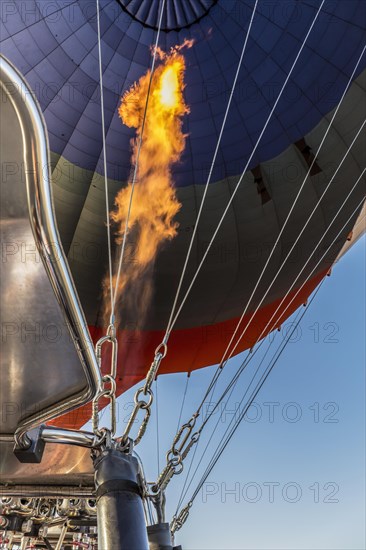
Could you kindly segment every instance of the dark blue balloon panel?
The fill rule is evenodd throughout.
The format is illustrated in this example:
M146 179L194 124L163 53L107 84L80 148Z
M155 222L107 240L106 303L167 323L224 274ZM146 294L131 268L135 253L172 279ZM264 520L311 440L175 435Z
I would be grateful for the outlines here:
M102 141L97 38L96 4L95 0L63 0L38 2L30 0L26 2L2 2L1 52L11 60L26 77L39 99L48 126L51 149L76 165L101 172ZM175 182L179 186L204 183L217 140L235 73L254 5L254 1L236 0L167 0L159 43L166 50L187 38L195 40L194 46L184 51L187 63L185 97L191 111L184 121L184 127L189 136L182 160L174 169ZM363 0L326 1L265 133L251 162L250 167L276 156L292 143L305 135L330 111L337 105L365 42L365 5ZM216 164L212 181L238 173L244 168L320 4L315 1L286 1L270 2L262 0L258 5ZM160 4L159 0L100 0L105 111L109 175L118 174L119 179L126 179L129 173L131 129L123 126L117 112L121 94L148 69L151 63L150 47L155 41ZM355 76L366 66L363 58Z

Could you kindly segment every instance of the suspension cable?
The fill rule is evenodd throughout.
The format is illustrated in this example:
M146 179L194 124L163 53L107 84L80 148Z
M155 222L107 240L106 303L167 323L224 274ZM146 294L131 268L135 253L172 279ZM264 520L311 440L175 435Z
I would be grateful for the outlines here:
M202 198L191 238L180 278L176 293L163 340L161 345L167 346L168 341L173 327L172 320L177 304L192 249L194 240L196 235L207 193L220 145L230 108L243 60L253 22L254 16L257 8L258 0L256 0L245 37L233 83L231 88L228 102L226 106L225 114L222 122L219 135L211 163ZM217 381L213 380L210 385L208 392L210 392ZM202 404L205 400L207 395L204 396ZM180 418L178 423L180 423Z
M180 428L173 441L173 445L166 455L167 463L160 475L156 483L152 487L154 491L165 490L173 475L181 473L183 469L183 461L187 456L194 444L198 444L201 433L204 426L202 425L198 431L191 435L197 419L199 415L199 410L191 416L190 420ZM250 351L242 363L240 368L234 376L229 385L229 389L232 383L234 385L244 369L263 344L263 340L253 353L253 355ZM224 397L222 395L219 400L215 405L214 410L207 416L211 416ZM207 423L208 419L206 416L203 425ZM217 379L212 387L215 388ZM191 437L187 445L186 444L190 435ZM197 445L194 454L195 455L197 451ZM200 406L202 408L204 400ZM192 462L189 469L191 470Z
M185 448L184 447L187 440L187 436L183 441L178 449L175 447L182 433L182 428L177 434L173 442L173 446L167 455L167 465L159 477L156 487L160 485L166 485L170 480L173 475L182 471L182 461L187 455L193 445L197 442L204 427L229 389L231 384L235 381L235 377L239 375L241 369L240 369L233 378L215 406L203 423L199 430L193 435ZM304 282L302 286L305 284L325 256L336 241L346 225L350 220L355 212L362 203L364 199L362 200L346 223L339 232L331 244L316 265L311 273ZM352 192L360 180L365 170L364 170L355 183L335 215L329 227L333 224ZM198 415L196 411L190 421L192 428ZM174 463L177 459L177 457L178 455L180 468L177 469ZM316 250L327 232L327 230L319 241L315 248ZM263 336L265 329L263 330L259 338ZM302 287L297 291L300 292ZM274 329L272 326L270 330ZM307 265L308 261L304 264ZM312 256L314 252L310 255ZM300 271L302 272L304 268ZM269 324L268 322L266 328Z
M365 45L359 57L348 81L339 103L336 108L332 116L326 131L317 150L313 160L304 179L293 204L288 214L267 260L263 268L260 276L244 309L226 349L225 350L217 369L201 402L195 414L199 413L204 403L211 391L213 386L217 381L220 376L223 369L227 362L232 356L245 333L250 323L264 300L282 268L283 268L288 258L299 239L306 226L302 230L290 251L281 265L275 277L262 300L255 310L241 335L238 339L236 344L227 358L225 358L232 344L255 293L278 243L302 190L325 140L328 134L345 96L347 92L361 60L366 48ZM323 197L333 180L341 165L345 159L359 133L358 133L351 144L337 169L325 190L319 200L306 224L307 225ZM359 132L363 129L361 127Z
M325 0L322 1L304 39L301 46L289 71L273 106L268 116L265 124L259 136L242 172L225 209L214 232L202 258L182 300L178 309L171 323L170 331L172 330L186 301L202 267L226 215L233 201L239 187L242 181L250 163L255 153L263 135L282 96L284 90L306 43L307 39L311 32L319 15Z
M140 135L139 138L135 164L134 169L128 208L125 225L119 260L114 293L113 298L113 308L115 308L118 292L118 288L124 256L129 228L129 222L132 206L133 198L137 176L140 154L141 150L146 119L151 88L153 75L155 68L157 52L161 28L163 14L166 0L161 0L161 6L158 25L156 38L153 53L150 76L147 93Z
M254 6L240 56L230 93L219 135L210 167L198 213L190 241L188 249L179 282L173 303L164 338L163 339L164 345L168 342L172 328L172 323L173 317L177 304L192 249L194 240L196 235L206 197L211 179L212 174L221 142L222 137L226 123L232 100L241 68L243 59L250 33L252 25L258 2L258 0L256 0Z
M287 216L268 257L260 275L256 283L247 303L239 320L237 326L227 347L222 358L224 359L231 346L237 332L255 294L282 235L290 217L296 205L300 195L315 163L318 155L332 126L332 125L347 92L361 60L364 54L366 47L365 45L358 59L341 97L340 101L335 109L325 133L317 149L313 159ZM298 241L323 197L333 180L354 142L352 142L331 180L322 195L312 213L294 244L296 245ZM276 275L276 278L284 266L289 256L293 250L294 245L282 263ZM256 309L250 320L251 321L268 293L273 284L274 280L271 286L267 289L267 293L264 296L262 301ZM357 138L359 134L357 134L355 140ZM248 322L246 329L249 325Z
M147 374L144 386L138 390L135 396L135 406L132 412L123 435L124 442L126 442L131 429L140 408L145 409L145 416L141 426L137 437L134 442L136 446L145 432L151 414L150 409L153 399L153 395L151 389L151 384L158 372L161 361L165 356L167 352L167 345L168 335L156 349L154 359ZM209 182L218 151L222 135L228 114L234 91L248 39L251 26L254 16L254 10L252 16L240 58L229 100L226 110L218 141L211 166L209 177L207 181L205 191L207 192ZM135 178L137 171L138 158L142 140L142 132L141 130L139 146L136 160L134 178L131 191L129 209L130 213ZM118 282L122 261L125 242L128 229L128 223L129 213L126 220L126 225L122 247L117 278ZM177 293L175 303L178 297L184 274L188 261L188 256L187 254L184 270L182 274ZM148 397L148 401L145 401L140 398L141 394ZM189 249L189 254L194 243L192 238ZM194 234L196 234L199 218L195 225ZM203 205L202 200L199 215L201 216ZM142 128L143 129L146 113L147 101ZM159 18L161 24L162 11ZM150 91L151 79L150 77L149 89ZM116 301L116 292L114 296L114 301ZM155 60L155 55L153 59L153 65ZM154 53L156 55L156 46ZM258 4L256 0L255 6Z
M253 359L263 344L264 344L265 340L262 340L255 349L257 342L253 345L242 362L238 370L234 375L227 387L225 391L220 397L214 407L212 411L210 411L210 406L212 402L213 394L212 392L209 402L207 406L208 414L204 419L203 422L198 431L201 432L203 428L207 423L209 419L215 411L218 406L229 390L232 385L236 383L239 378L244 370L249 364ZM197 409L195 414L200 413L201 410L208 396L211 392L213 387L212 380L206 392ZM222 368L217 369L215 374L219 373L216 377L214 384L216 385L218 378L222 371Z
M190 509L201 488L217 462L245 416L249 408L253 402L285 348L289 340L292 336L322 285L322 282L316 290L313 296L302 313L292 331L289 331L285 341L282 345L282 348L277 350L277 355L273 357L272 362L265 370L247 402L244 408L228 436L226 436L235 417L230 422L228 427L225 432L226 439L222 442L221 447L217 450L215 455L210 462L187 505L182 509L180 513L173 518L171 525L171 529L173 533L180 529L188 518ZM249 390L248 388L243 397L240 403L240 407L244 401L245 397Z
M209 418L215 411L217 407L220 403L224 396L224 395L220 397L213 410L210 412L210 405L211 405L214 393L214 388L216 385L225 365L220 362L208 387L195 413L198 416L207 398L211 393L210 399L207 406L208 414L204 419L199 431L200 432L209 419ZM264 343L263 339L255 349L257 342L251 347L236 373L230 382L227 390L228 392L232 384L236 384L237 379L238 379L243 371L253 359L256 354Z
M120 255L115 289L113 291L113 281L111 251L110 224L108 194L108 185L105 128L104 109L103 82L101 55L101 44L99 0L97 0L97 17L100 85L101 91L101 106L103 133L103 149L106 203L109 265L111 309L110 323L108 327L106 336L99 339L96 345L96 353L100 370L102 365L102 350L107 342L112 346L111 369L110 373L102 377L102 383L98 393L92 402L92 417L93 431L100 441L107 437L115 435L117 426L116 405L116 386L118 343L116 336L115 319L115 308L121 271L125 249L134 190L138 171L138 165L142 142L143 133L156 58L162 18L166 0L162 0L158 28L154 50L150 77L137 153L126 221ZM139 442L145 432L147 423L151 415L151 407L153 396L150 388L154 378L149 381L148 391L144 394L150 394L147 402L139 399L140 391L135 396L135 407L127 426L130 430L139 410L145 408L145 416L135 443ZM106 397L110 400L111 418L111 429L99 428L99 402L102 397ZM128 440L127 434L124 443Z
M205 473L193 494L192 501L196 497L203 484L212 470L214 466L222 454L248 410L278 360L298 326L321 287L323 285L320 284L306 307L302 312L291 331L289 331L284 342L282 344L278 349L274 358L270 364L268 365L251 394L243 410L234 424L228 437L221 445L220 449L216 455L211 461ZM245 399L247 391L240 402L239 410ZM227 429L227 432L231 423L235 420L234 416Z
M205 417L204 421L197 432L201 433L204 427L214 413L229 391L230 392L226 402L229 402L240 378L245 369L256 353L267 339L263 339L252 354L250 355L248 361L248 356L243 360L239 368L223 392L215 405L213 410ZM200 464L217 429L222 417L223 411L219 416L219 417L202 454L186 490L185 489L189 476L199 445L200 439L197 443L184 483L176 510L176 515L183 501L196 474ZM270 349L274 342L274 338L270 339L268 347L263 357L260 362L260 366L262 364Z
M265 299L277 278L301 237L313 216L323 198L333 181L348 155L353 145L359 136L366 123L366 118L361 125L343 157L340 162L337 168L317 202L310 215L307 219L296 239L276 273L265 293L256 307L249 320L246 324L228 358L232 356L255 316ZM245 311L239 320L236 331L238 331L240 324L244 317ZM233 341L233 336L229 344L230 346ZM246 307L247 309L248 303Z
M189 489L198 470L200 464L217 429L222 416L221 412L211 435L207 443L203 453L200 458L199 464L197 465L190 482L187 487L184 493L181 497L179 507L184 499ZM245 396L254 380L268 353L275 340L273 337L269 342L269 344L253 375L252 376L250 381L244 394ZM223 393L217 405L220 403L228 391L231 386L230 393L228 399L228 403L230 399L240 377L236 377L236 379L233 378ZM240 375L243 371L243 362L240 368ZM202 431L205 425L201 425L200 430ZM262 340L263 343L266 340ZM211 417L214 411L212 411ZM207 421L210 419L208 417Z
M199 412L196 410L188 424L183 425L176 435L173 441L173 445L167 455L167 465L161 473L155 486L156 489L161 486L165 488L173 475L180 473L183 469L183 460L187 455L191 448L198 440L200 436L201 430L194 434L185 449L184 446L195 424ZM366 122L365 120L356 134L336 170L318 201L306 223L278 271L270 286L253 315L240 336L225 363L230 359L253 317L266 296L292 251L309 222L327 190L331 184L339 170ZM363 175L363 172L344 201L337 213L335 219L355 187ZM186 434L179 447L176 446L180 440L185 429L188 429L188 434ZM214 380L216 375L216 381L221 372L216 371ZM317 248L323 239L323 235L316 247ZM207 422L209 418L206 418L202 428ZM329 227L333 224L333 220ZM304 267L307 265L307 261ZM209 390L212 384L211 382Z
M350 220L350 217L338 233L321 257L304 282L290 301L281 315L285 313L297 296L303 287L311 277L327 254L338 239L341 234ZM198 432L201 432L207 422L214 413L218 406L232 385L232 389L230 393L229 399L243 369L243 362L239 370L230 382L224 391L219 400L215 405L214 409L210 413L201 426ZM366 170L364 169L345 199L337 212L330 225L313 251L297 278L298 278L308 263L325 236L329 228L334 222L353 191L361 179ZM277 312L288 295L291 289L290 289L282 300L277 309L265 326L257 340L262 343L266 340L261 340L267 329L269 327ZM364 200L363 198L353 211L351 217L355 214L362 204ZM178 506L179 507L187 491L186 491L182 498L182 495ZM198 465L193 475L192 480L197 471L199 465ZM270 329L273 330L276 320ZM217 423L213 431L215 432L217 425ZM188 471L187 476L188 478L189 473ZM213 433L210 439L212 439Z
M190 373L187 373L185 387L181 405L180 412L177 425L177 432L178 430L180 425L184 407L185 402L188 388L189 383L190 379Z
M263 337L267 331L269 332L273 330L277 322L275 318L276 314L279 310L291 291L296 282L315 253L317 249L342 210L344 206L360 181L366 171L366 167L359 176L341 205L337 211L331 222L323 234L321 238L313 250L299 273L284 297L282 298L280 303L275 311L258 337L254 345L255 346L259 341L264 342ZM338 239L354 214L362 204L365 198L362 198L351 215L351 216L342 227L326 250L306 278L289 302L281 314L281 318L296 298L296 297L315 272L332 247ZM234 378L240 376L239 370L230 382L214 408L210 413L209 417L205 419L199 431L201 431L212 415L232 384L234 383ZM230 356L226 361L227 361L232 357ZM271 327L272 320L273 322Z
M222 444L221 448L211 460L209 465L206 469L203 482L196 490L187 506L181 511L180 515L173 520L174 524L175 530L179 529L182 518L184 522L188 518L189 510L200 489L220 457L246 413L274 366L287 343L296 329L297 329L298 323L296 323L292 331L286 336L287 340L279 354L271 366L267 367L267 370L264 372L244 410L228 437ZM335 237L322 256L318 263L314 268L312 272L314 271L336 242L361 206L365 199L362 198ZM300 319L300 321L318 292L324 281L324 279L317 288L311 299L307 305ZM225 433L225 435L228 431L232 422L232 420ZM309 277L313 274L311 273ZM298 292L302 289L300 288Z
M113 285L113 275L111 241L111 228L109 212L108 176L107 169L106 137L105 123L104 104L103 77L102 63L101 42L100 13L99 0L96 0L97 20L98 51L99 65L100 94L101 104L102 134L103 153L104 173L105 202L106 212L106 220L107 236L108 252L109 274L110 298L111 309L110 324L114 324L114 308Z
M139 443L145 432L151 415L151 406L153 399L153 394L151 390L151 385L157 374L160 367L161 362L167 353L167 343L163 340L156 350L154 358L146 377L144 386L138 389L135 395L135 405L125 429L122 439L126 443L133 424L141 407L145 411L145 415L134 444ZM224 218L231 204L237 190L244 176L248 166L266 129L287 84L309 36L319 15L325 0L322 0L320 5L289 71L282 86L279 94L272 108L264 126L258 138L255 146L239 179L232 195L216 229L194 276L170 326L171 331L203 264L211 246L220 228ZM177 473L182 468L180 451L176 449L175 443L181 439L180 448L184 445L195 424L197 416L194 414L190 421L179 430L174 440L172 450L168 454L172 452L176 454L175 458L171 457L175 463L175 469L173 473ZM160 479L162 485L170 480L166 477L163 481ZM140 398L141 394L147 397L147 401ZM168 473L167 467L163 477ZM168 475L172 475L170 471ZM153 487L157 488L157 484ZM181 436L185 433L184 437Z
M335 177L348 154L351 148L361 132L366 122L364 121L353 140L324 191L307 220L300 233L297 237L286 257L282 263L271 283L240 335L237 339L236 343L227 357L227 353L231 346L238 331L255 291L254 290L246 305L234 331L229 343L222 357L217 369L195 414L199 413L206 399L211 392L213 384L216 383L227 363L234 354L237 347L244 336L249 326L269 292L278 276L296 245L325 194ZM305 265L299 274L272 316L270 322L279 309L315 252L316 247ZM344 201L341 208L345 203L363 175L363 171ZM256 342L256 343L262 338L269 323L269 321ZM323 238L333 223L334 219L325 232L322 237ZM268 264L268 259L262 271L262 277L265 269ZM334 115L330 123L333 123ZM274 251L275 245L271 252ZM322 143L325 141L323 137ZM327 133L330 127L328 126ZM317 246L319 246L320 241Z
M109 325L105 336L101 337L96 344L95 349L98 365L101 372L102 368L102 351L105 347L105 344L109 344L112 349L110 364L110 373L102 375L101 384L97 393L92 402L92 420L93 432L101 443L108 435L113 437L116 431L117 418L116 411L116 385L117 365L118 343L116 338L114 321L115 322L114 308L113 275L111 240L111 228L109 212L108 172L107 161L104 96L101 40L100 11L99 0L96 0L97 24L98 52L100 94L101 108L103 161L104 171L104 182L108 255L109 275L109 289L111 310ZM111 421L109 429L99 427L99 400L104 397L108 398L111 415Z

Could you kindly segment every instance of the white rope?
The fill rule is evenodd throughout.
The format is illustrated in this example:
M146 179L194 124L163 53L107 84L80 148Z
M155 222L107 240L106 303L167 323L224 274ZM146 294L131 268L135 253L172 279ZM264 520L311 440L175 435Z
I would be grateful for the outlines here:
M239 338L234 348L227 359L226 356L239 329L243 319L252 299L260 281L261 280L282 234L291 214L308 177L324 142L329 132L338 111L342 103L351 83L366 48L365 45L359 57L338 105L333 115L332 116L327 129L319 146L298 193L281 230L279 234L258 280L248 301L238 322L228 345L219 363L219 365L203 398L197 412L199 412L210 392L220 376L223 369L227 362L232 356L240 341L244 333ZM287 257L280 268L281 270L282 268L287 259ZM255 311L253 317L257 312L260 306ZM245 331L248 327L248 324L245 329ZM259 337L257 341L261 339ZM267 292L270 290L271 286Z
M201 481L207 479L210 472L209 468L211 464L215 464L219 457L220 447L224 449L230 437L226 436L237 415L234 415L225 431L224 435L220 442L217 446L209 463L201 478ZM279 345L268 365L264 370L264 376L269 368L271 371L292 335L292 332L286 336L286 340L285 344ZM269 350L269 348L265 351L265 355L260 362L251 378L249 383L239 404L238 410L240 411L243 402L250 389L267 354ZM180 501L179 507L187 494L201 463L201 461L207 450L212 438L212 435L207 443L202 456L197 465L190 481L184 492L183 496ZM239 419L237 421L238 424L245 415L250 405L255 398L254 391L250 399L245 406L244 413L240 413ZM189 500L189 508L191 507L202 485L199 484ZM296 317L296 328L303 317L305 313L305 309L301 316L299 311ZM273 344L274 340L270 343L270 347ZM178 516L177 510L174 517ZM320 287L317 288L317 293ZM261 383L263 375L260 380ZM225 441L222 440L226 437ZM230 394L232 394L233 388ZM218 422L215 427L216 429ZM307 307L309 307L309 303Z
M228 392L230 391L229 395L227 399L228 404L239 380L246 367L266 340L262 340L260 344L256 349L252 355L247 355L230 381L211 411L210 406L212 402L213 395L211 396L210 401L207 407L208 413L198 431L198 433L201 433L204 427L216 410ZM201 439L198 439L195 448L185 480L175 514L177 515L178 510L182 503L196 474L200 464L207 450L209 444L222 418L223 410L219 415L217 422L212 432L204 450L200 458L187 488L186 487L193 464ZM262 363L269 350L276 339L269 340L269 345L260 364Z
M104 104L103 81L102 59L101 46L100 12L99 0L96 0L97 16L98 51L99 63L99 75L100 85L101 107L102 129L103 156L104 170L105 203L106 209L106 219L107 235L108 251L109 273L110 298L111 308L111 318L110 323L114 325L114 310L113 287L112 262L111 239L111 228L109 212L108 178L107 171L106 137L105 125Z
M299 192L285 222L285 226L293 210L299 195L308 177L316 159L318 153L329 131L335 116L346 93L365 50L364 48L358 60L355 68L350 78L346 88L339 103L323 139L320 145ZM337 169L319 200L301 233L291 249L281 267L281 269L291 253L294 247L297 243L306 226L307 226L315 210L319 204L330 185L334 179L345 159L363 127L365 123L364 122L358 132L348 149ZM315 252L315 249L310 256L285 296L276 311L273 315L257 341L261 338L273 318L293 287ZM360 176L343 202L340 208L325 232L322 236L316 248L317 248L330 228L352 192L360 180L365 171L364 169ZM329 247L326 253L324 253L321 259L308 277L309 279L316 268L320 263L336 240L343 229L356 211L359 206L358 206L342 229ZM283 227L276 243L270 255L272 255L275 248L284 229ZM286 311L301 289L301 287L288 305L285 310ZM226 351L220 364L222 363L233 340L232 339ZM256 289L255 289L247 305L248 306ZM263 268L265 269L269 262L270 258L269 258L265 267ZM238 328L237 328L232 338L234 338ZM241 336L236 344L238 344L242 336ZM305 281L302 286L307 283ZM263 271L261 277L262 278L264 270ZM276 276L277 279L279 271ZM240 325L239 321L238 326ZM231 355L227 360L232 356ZM236 188L234 192L235 194ZM269 288L267 292L268 294Z
M291 291L294 286L318 248L331 227L334 223L351 195L357 186L366 171L366 168L364 168L334 216L332 220L314 248L310 255L286 294L282 299L275 312L274 312L259 336L253 346L254 347L259 342L265 334L273 330L275 323L267 332L267 329ZM310 279L333 246L352 217L364 200L363 198L341 229L313 268L297 291L281 314L282 317L284 314ZM200 428L200 431L215 411L222 398L221 396L214 408L205 420ZM235 351L235 347L232 353L226 360L225 364L229 361ZM232 380L239 375L236 372ZM209 410L210 408L211 399L208 408ZM243 365L247 359L247 357L242 364ZM232 384L231 380L228 387ZM238 341L239 343L241 336Z
M258 139L243 171L238 181L233 193L223 214L214 233L203 257L189 286L178 310L172 322L170 323L169 334L173 328L196 279L208 253L225 217L243 178L249 164L267 127L275 109L280 99L290 77L300 55L302 51L324 3L324 0L323 0L319 7L317 12L311 24L286 78L277 98ZM222 360L221 360L212 380L198 409L199 412L205 400L214 386L222 371ZM234 333L234 338L238 328L237 327ZM225 357L226 351L223 357Z
M119 260L118 268L113 299L113 309L115 306L118 292L118 288L121 272L124 256L128 232L129 230L129 221L132 205L135 186L137 177L139 160L142 145L143 135L145 125L150 93L151 89L152 79L155 67L156 59L163 14L165 5L165 0L162 0L157 32L153 54L150 77L147 94L143 118L139 140L134 170L130 196L127 215L125 225L123 238Z
M294 327L288 334L284 343L278 347L270 362L264 371L252 392L243 409L242 408L245 398L251 387L255 382L255 377L258 373L260 365L258 367L250 383L239 404L238 409L240 411L239 418L236 419L236 415L233 416L225 432L224 437L225 439L220 442L216 449L191 498L189 503L193 503L204 483L224 451L234 434L236 430L247 413L254 400L286 347L288 343L315 297L321 286L321 284L316 290L309 303L296 322ZM231 425L235 422L232 428ZM228 433L231 428L230 434Z
M248 27L234 79L230 93L219 135L213 157L211 163L209 172L205 186L197 217L186 256L176 293L170 315L163 341L163 344L167 344L172 328L172 321L181 289L183 281L192 249L198 226L201 216L213 170L216 160L223 133L226 123L237 81L240 71L243 59L250 33L252 25L258 2L258 0L256 0Z
M350 221L364 201L364 197L357 205L345 223L334 238L305 280L282 313L283 316L301 290L310 279L322 261L337 241ZM238 381L241 375L248 363L246 358L227 386L217 402L199 429L200 433L204 427L215 412L220 403L231 387L230 394L228 400L229 400ZM292 286L300 276L324 238L324 237L342 210L345 204L363 176L366 170L366 167L361 173L336 213L327 229L321 238L297 277ZM291 290L291 287L279 305L254 345L259 342L284 301ZM198 465L187 488L183 487L182 493L177 508L181 505L198 470ZM200 463L207 450L207 445L200 459ZM187 484L189 471L185 483ZM244 398L248 391L249 387L245 393ZM214 429L216 431L217 423ZM195 458L193 456L192 463ZM210 440L212 439L212 433ZM244 397L241 402L243 402Z
M357 139L360 134L366 123L365 119L355 136L338 166L336 170L316 204L311 213L292 246L290 250L287 254L279 269L278 269L267 290L261 299L255 310L252 314L229 356L229 358L232 356L239 343L265 299L277 278L279 274L282 270L285 264L308 225L314 214L316 210L333 181L338 172L349 153L354 143ZM237 332L240 323L239 321L236 331ZM244 317L244 313L241 317L241 321ZM230 344L232 343L233 339L232 337ZM234 333L233 337L236 335ZM228 347L226 351L227 353Z
M176 314L171 323L170 330L172 330L185 303L190 292L206 258L219 230L228 211L233 201L239 187L258 146L261 139L270 121L289 79L305 45L308 37L310 34L313 28L321 10L325 0L322 1L310 26L287 76L282 86L279 94L270 112L266 122L258 138L250 156L238 181L230 199L225 209L200 263L184 296Z
M327 233L339 215L352 193L355 189L366 171L366 168L363 170L334 216L331 222L313 250L291 287L283 298L281 302L256 341L253 347L260 341L262 345L265 340L261 340L282 304L285 300L296 282L306 267ZM201 433L203 429L215 412L225 396L231 388L229 399L241 375L253 357L248 355L243 361L238 370L234 375L223 392L211 411L210 406L212 400L212 396L207 407L209 413L198 430L198 433ZM363 203L364 197L357 205L350 216L334 238L310 273L307 275L306 279L291 300L282 313L283 316L307 282L309 281L316 270L338 239L354 215ZM186 494L193 479L193 477L183 496L181 496L178 506L179 507ZM205 398L204 398L200 408L203 405ZM185 483L187 483L189 471ZM232 357L230 356L225 363ZM204 454L208 448L206 447ZM192 463L195 458L193 456ZM197 467L193 476L197 471ZM273 330L273 326L270 330Z
M227 436L225 441L221 443L221 447L219 446L215 452L202 478L203 482L205 481L220 457L223 451L234 434L237 428L244 417L250 405L256 396L274 365L269 365L265 370L252 394L240 416L236 421L229 435ZM338 239L364 201L364 197L358 204L349 217L323 255L323 259ZM197 495L202 485L200 481L190 501L191 503ZM245 397L248 392L249 388L248 388L243 397L238 408L240 409ZM235 416L229 424L228 428L226 430L224 437L229 430L231 425L235 419ZM289 332L291 338L293 331ZM335 217L339 214L340 210L339 209ZM360 180L361 176L359 177L356 183ZM319 291L320 285L316 291ZM285 346L289 340L288 337ZM318 263L319 264L321 262L322 258Z
M290 217L295 207L306 182L308 179L317 157L333 124L335 118L341 106L345 96L349 88L366 48L365 45L359 57L340 100L332 116L326 131L317 149L313 159L298 192L282 227L279 233L258 279L234 331L231 339L226 349L220 362L222 364L231 345L253 298L260 283L263 277L267 267L271 259L278 244ZM288 257L288 255L281 266L279 271L282 269ZM274 282L273 280L271 285L267 291L264 297L265 298ZM259 307L256 308L254 315L258 311ZM321 199L320 199L315 208L317 207ZM346 154L348 154L349 148ZM293 247L290 252L291 254ZM298 239L296 241L297 244Z

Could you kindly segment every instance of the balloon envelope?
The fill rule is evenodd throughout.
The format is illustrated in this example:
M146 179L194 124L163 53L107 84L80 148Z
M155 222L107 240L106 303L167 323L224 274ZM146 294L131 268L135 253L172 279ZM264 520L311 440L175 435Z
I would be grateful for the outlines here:
M306 174L363 49L364 1L349 0L345 2L325 2L233 200L222 225L174 327L160 373L190 371L219 361L259 278ZM54 200L59 230L94 340L105 334L106 321L103 311L102 283L108 268L96 8L95 0L46 2L29 1L6 6L1 28L1 50L25 76L40 102L47 123L53 169ZM167 325L239 59L253 9L253 2L222 0L171 0L166 3L158 45L165 51L192 38L195 44L184 52L186 63L184 96L191 113L184 117L183 129L187 136L183 155L171 172L181 209L176 218L179 225L177 237L164 246L156 258L153 271L153 296L142 321L138 307L122 307L120 313L118 392L130 387L144 376ZM363 57L289 220L247 310L242 327L251 321L235 352L250 348L261 336L281 324L306 299L328 271L345 242L359 212L351 215L363 196L362 181L331 226L331 222L360 173L364 148L361 135L342 165L319 207L311 214L365 117L365 61ZM207 248L216 227L258 139L319 6L319 1L264 3L257 8L211 180L183 286L182 298ZM127 184L131 170L131 141L136 131L123 124L117 113L122 95L149 69L159 16L159 1L100 0L101 41L105 110L107 170L111 206L118 191ZM269 326L266 326L313 250L317 250ZM281 264L310 216L311 220L280 272ZM80 425L86 418L75 414L61 422L66 426ZM252 315L272 282L271 288L253 319ZM120 248L113 243L116 258ZM301 287L293 302L284 310Z

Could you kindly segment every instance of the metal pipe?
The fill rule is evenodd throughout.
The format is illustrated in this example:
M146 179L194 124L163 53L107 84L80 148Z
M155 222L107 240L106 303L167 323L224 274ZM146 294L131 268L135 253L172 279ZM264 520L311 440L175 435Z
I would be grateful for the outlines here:
M71 430L52 427L44 427L41 433L41 437L45 442L63 444L68 444L91 448L95 446L97 438L94 433L80 430L81 431L75 431Z
M98 548L105 550L149 550L140 485L138 482L139 474L138 462L134 456L124 454L119 451L108 449L102 453L100 457L94 461L97 505L98 537Z
M5 57L0 54L0 86L6 98L11 101L17 115L22 133L29 216L35 241L54 292L63 313L87 379L87 386L82 391L65 401L36 412L24 420L15 433L15 438L19 446L27 448L30 443L26 433L37 426L90 401L95 397L101 385L101 376L95 354L93 344L74 284L67 260L62 247L55 220L51 184L49 150L46 125L38 103L25 79Z

